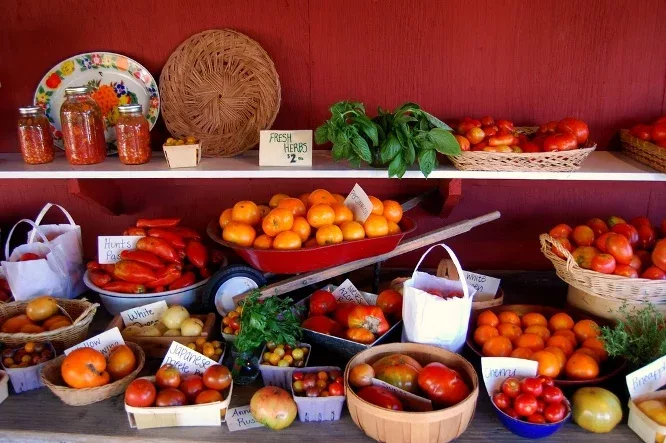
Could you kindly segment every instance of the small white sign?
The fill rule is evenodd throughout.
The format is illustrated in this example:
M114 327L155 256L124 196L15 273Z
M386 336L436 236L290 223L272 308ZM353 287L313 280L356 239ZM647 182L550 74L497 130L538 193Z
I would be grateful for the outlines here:
M64 355L68 355L73 351L80 348L87 347L93 348L99 351L107 357L114 346L118 345L125 344L124 340L118 328L116 327L90 338L64 351Z
M537 375L538 362L530 360L507 357L481 357L482 374L488 394L492 397L493 394L499 390L502 383L506 378L513 377L520 379L527 377L533 377Z
M368 305L368 303L365 299L361 293L353 284L348 278L342 284L335 289L332 293L336 300L340 302L350 302L362 305Z
M350 209L354 215L354 219L360 223L364 223L372 211L373 206L368 196L359 184L355 184L352 190L344 201L344 205Z
M120 253L124 250L131 249L135 249L137 241L144 237L140 236L98 236L98 262L101 264L114 264L120 260Z
M313 130L285 130L281 131L269 130L260 130L259 163L260 166L279 166L312 167Z
M158 323L160 320L163 314L168 308L166 302L162 300L157 302L123 311L120 314L123 320L125 326L136 324L143 326L150 326Z
M390 391L398 397L403 403L406 406L411 410L419 412L433 411L432 401L401 389L383 381L372 377L372 384L375 386L381 387Z
M174 366L183 374L189 374L202 375L203 373L208 367L218 363L194 350L175 341L174 340L169 348L161 364L161 365L170 364Z
M234 408L228 408L226 412L225 419L230 432L265 426L255 420L250 411L250 406L248 405Z
M488 301L494 299L499 287L501 280L499 279L480 274L465 271L464 272L468 285L478 290L474 296L474 301Z
M651 363L627 375L626 380L630 396L633 399L644 394L656 391L666 384L666 355Z

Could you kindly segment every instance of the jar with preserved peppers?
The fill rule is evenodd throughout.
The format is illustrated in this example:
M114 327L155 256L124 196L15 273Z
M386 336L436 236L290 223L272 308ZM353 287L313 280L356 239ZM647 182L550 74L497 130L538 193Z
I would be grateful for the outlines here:
M106 145L103 122L100 108L90 95L88 87L69 87L65 89L66 99L59 110L66 155L70 164L79 165L87 165L99 163L106 159Z
M40 164L52 162L54 158L54 149L52 136L49 129L49 122L42 109L36 106L18 108L20 115L17 127L20 148L23 160L28 164Z
M137 104L132 105L122 105L118 107L119 115L118 121L116 127L116 135L118 152L120 161L124 164L133 165L143 164L149 162L151 157L150 134L149 124L142 111L142 106Z

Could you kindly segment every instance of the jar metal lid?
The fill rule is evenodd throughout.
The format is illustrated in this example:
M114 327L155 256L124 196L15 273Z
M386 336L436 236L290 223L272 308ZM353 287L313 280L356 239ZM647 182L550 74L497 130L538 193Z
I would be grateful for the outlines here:
M22 107L18 108L21 115L33 115L42 112L42 108L38 106L29 106L25 107Z
M68 95L82 94L87 93L89 92L89 88L86 86L78 86L74 87L69 87L65 88L65 94Z
M142 112L142 106L139 104L129 104L125 105L119 105L118 108L119 113L125 113Z

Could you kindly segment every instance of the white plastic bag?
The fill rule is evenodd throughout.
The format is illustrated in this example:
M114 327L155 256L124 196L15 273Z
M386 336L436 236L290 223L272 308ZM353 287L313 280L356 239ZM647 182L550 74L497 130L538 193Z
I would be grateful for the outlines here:
M422 272L418 271L419 266L431 250L438 246L443 247L449 254L458 271L458 275L464 275L456 256L450 248L444 244L439 244L431 247L424 253L415 268L412 277L403 283L403 332L402 341L434 345L456 353L463 347L466 338L471 309L472 298L477 291L465 282L449 280ZM443 292L459 291L463 293L462 299L457 297L446 299L430 294L425 290L435 290Z
M19 221L10 231L5 248L5 254L8 260L1 263L15 300L21 301L44 295L50 295L57 298L74 298L85 291L85 286L82 280L84 268L80 225L76 225L70 214L60 206L49 203L42 209L35 222L25 219ZM16 227L23 222L29 224L34 228L29 232L27 243L17 247L9 254L10 241ZM57 206L67 217L69 224L57 225L39 225L47 211L53 206ZM18 262L19 257L26 253L34 253L44 258L36 260Z

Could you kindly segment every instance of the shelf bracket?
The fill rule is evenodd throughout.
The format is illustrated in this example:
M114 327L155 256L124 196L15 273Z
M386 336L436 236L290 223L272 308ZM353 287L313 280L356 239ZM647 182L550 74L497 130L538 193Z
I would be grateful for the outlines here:
M452 179L448 180L441 180L439 184L439 190L441 198L443 199L439 215L441 218L445 218L449 216L453 210L458 204L462 196L462 179Z
M92 206L96 207L100 211L106 214L114 216L122 214L122 203L121 192L116 184L115 180L107 179L67 179L68 192L73 195L85 201Z

